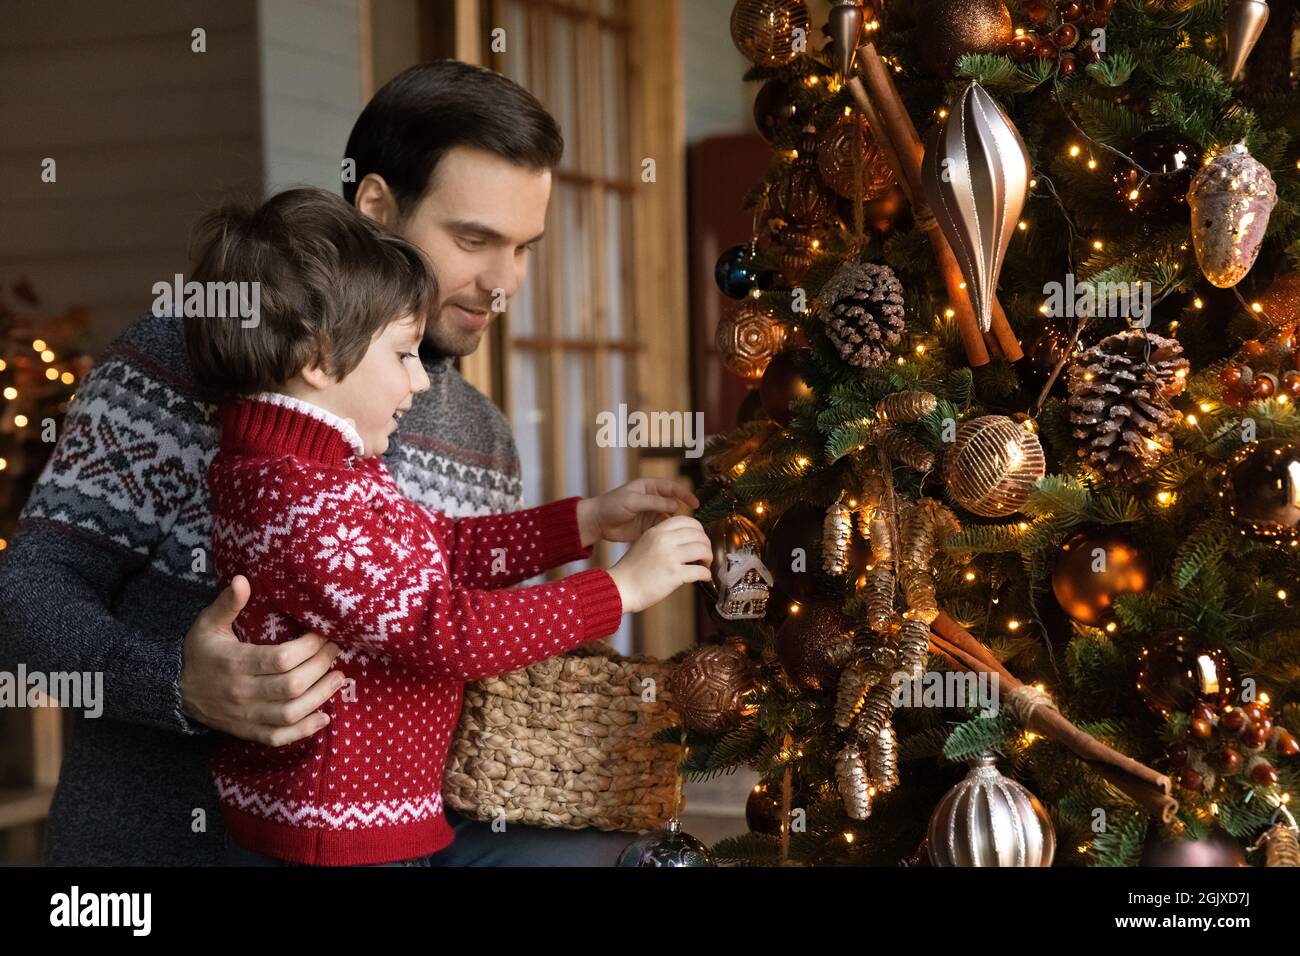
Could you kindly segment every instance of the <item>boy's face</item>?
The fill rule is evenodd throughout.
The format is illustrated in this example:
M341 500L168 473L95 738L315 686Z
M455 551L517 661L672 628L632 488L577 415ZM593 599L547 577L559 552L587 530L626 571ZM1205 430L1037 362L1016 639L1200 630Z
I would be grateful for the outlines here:
M312 396L312 400L338 415L351 420L363 442L365 457L381 454L387 450L389 437L397 428L397 416L409 410L413 396L428 389L430 381L418 356L418 348L425 324L416 316L408 316L385 326L373 339L360 364L340 381L331 382Z
M493 317L501 312L525 280L530 251L542 237L551 188L551 171L532 171L496 155L470 147L456 147L444 155L434 173L432 186L410 213L391 224L399 234L425 252L437 277L441 298L439 315L428 323L425 336L441 353L458 356L472 354Z

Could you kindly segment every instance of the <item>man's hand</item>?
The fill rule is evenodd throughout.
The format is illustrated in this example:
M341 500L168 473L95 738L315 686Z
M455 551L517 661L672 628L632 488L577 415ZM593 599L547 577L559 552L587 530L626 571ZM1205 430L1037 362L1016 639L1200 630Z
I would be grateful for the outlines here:
M587 547L602 539L614 542L634 542L646 531L666 517L687 514L700 504L685 482L662 478L639 478L595 498L585 499L578 504L577 512L583 546Z
M236 575L229 586L196 619L184 639L180 688L184 713L207 726L243 739L279 748L316 733L328 724L328 716L317 711L343 683L344 675L329 668L341 649L313 632L279 645L257 645L241 643L231 628L252 593L246 577Z

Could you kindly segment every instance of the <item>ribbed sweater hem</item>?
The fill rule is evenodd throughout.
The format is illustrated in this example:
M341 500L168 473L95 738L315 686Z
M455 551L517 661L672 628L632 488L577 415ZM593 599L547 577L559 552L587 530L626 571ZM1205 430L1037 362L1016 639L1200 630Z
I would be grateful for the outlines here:
M222 805L222 814L230 836L241 845L256 852L300 864L322 866L356 866L394 862L430 855L453 843L453 831L442 812L432 818L412 823L361 829L341 830L298 827L272 821L237 808Z

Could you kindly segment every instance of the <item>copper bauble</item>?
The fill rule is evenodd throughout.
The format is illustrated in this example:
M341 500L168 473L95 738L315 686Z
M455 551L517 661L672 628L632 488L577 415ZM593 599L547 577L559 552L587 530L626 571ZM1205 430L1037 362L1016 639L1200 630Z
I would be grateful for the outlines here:
M802 38L803 44L807 44L809 16L804 0L739 0L733 9L730 25L732 39L739 51L758 66L777 67L791 63L799 53L796 44Z
M781 828L781 795L779 787L760 783L752 789L746 802L745 813L746 824L751 832L770 835L779 835Z
M773 310L753 300L747 300L722 316L715 331L715 347L725 368L749 382L757 382L763 375L770 362L784 347L789 329Z
M1278 327L1292 325L1300 322L1300 271L1276 277L1255 300L1261 305L1262 310L1259 314Z
M1235 453L1228 466L1224 492L1229 512L1236 521L1259 537L1294 540L1300 532L1300 445L1281 439L1268 439L1243 446Z
M1188 711L1199 702L1219 706L1228 703L1236 691L1237 684L1235 671L1226 653L1199 634L1188 631L1171 631L1157 635L1149 645L1140 651L1138 661L1137 691L1144 704L1154 713L1166 718L1177 712Z
M1012 18L1002 0L924 0L918 11L918 22L924 26L916 31L921 58L930 72L945 79L953 78L958 59L966 53L1002 53L1013 38Z
M787 675L804 690L834 690L840 673L852 652L852 637L856 624L831 601L816 600L799 606L798 610L790 614L777 633L778 656Z
M847 116L842 116L820 134L817 145L817 164L823 183L840 196L851 199L856 197L855 152L858 158L864 202L870 201L882 195L894 181L892 172L864 117L855 113Z
M944 457L943 476L949 492L963 508L985 517L1003 517L1017 512L1028 500L1034 484L1045 475L1045 458L1037 435L1006 416L991 415L977 418L963 424Z
M797 399L810 399L814 395L799 369L804 357L811 355L811 349L791 349L776 355L763 372L760 384L760 394L764 410L776 422L783 425L788 424L792 417L791 402Z
M782 138L790 130L803 127L809 118L807 109L798 98L790 81L783 77L773 77L765 82L755 97L753 112L755 124L759 132L771 144Z
M1143 592L1148 588L1151 575L1149 562L1144 552L1124 533L1107 529L1078 532L1067 541L1057 559L1052 578L1053 591L1060 606L1073 619L1084 625L1100 626L1111 618L1115 599L1125 593Z
M824 188L817 170L817 136L815 130L808 126L801 138L797 151L798 157L771 188L768 195L768 208L770 216L793 225L811 227L824 225L834 213L833 201Z
M711 735L722 734L736 725L749 711L746 698L753 691L755 684L753 671L744 652L734 645L717 645L699 648L684 659L670 674L666 687L672 696L671 704L688 730Z

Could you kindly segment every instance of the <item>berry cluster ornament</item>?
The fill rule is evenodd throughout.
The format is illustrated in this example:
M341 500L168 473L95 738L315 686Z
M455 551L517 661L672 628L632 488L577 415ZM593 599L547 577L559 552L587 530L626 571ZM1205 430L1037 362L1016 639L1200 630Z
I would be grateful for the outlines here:
M1228 404L1242 409L1251 402L1265 400L1284 393L1294 399L1300 399L1300 355L1296 351L1294 334L1284 332L1265 341L1252 339L1243 342L1234 358L1220 370L1219 379L1223 399Z
M1045 458L1037 433L1005 416L992 415L977 418L963 424L944 457L943 475L949 492L963 508L984 517L1004 517L1019 511L1027 501L1035 483L1045 475Z
M1052 822L1041 802L1021 784L1001 774L992 754L986 753L973 760L969 774L944 796L931 817L927 838L930 862L936 867L1050 867L1054 857L1056 838Z
M718 735L730 730L753 710L746 700L755 687L754 673L743 650L735 645L718 645L699 648L686 657L670 674L666 687L672 696L671 704L686 728L703 734Z
M1151 579L1150 562L1144 551L1125 533L1112 529L1088 529L1074 534L1063 545L1052 574L1052 588L1059 605L1074 620L1087 626L1099 627L1111 619L1116 598L1124 594L1146 592Z
M1070 366L1068 380L1070 420L1074 425L1073 435L1083 443L1077 450L1090 469L1105 478L1121 482L1138 480L1174 446L1170 432L1182 418L1169 401L1183 391L1190 366L1176 340L1141 331L1132 330L1105 337L1097 345L1077 355Z
M817 314L824 323L827 335L847 363L860 367L874 367L886 362L901 339L905 326L902 285L888 265L849 261L842 264L822 288L818 298Z
M738 0L732 12L730 28L733 41L742 54L757 66L778 67L787 65L806 49L809 17L807 8L803 0Z
M1060 76L1072 76L1101 57L1102 44L1096 31L1103 31L1118 0L1061 0L1056 4L1054 16L1045 0L1028 0L1021 8L1030 27L1010 39L1006 53L1016 62L1057 59Z
M1210 158L1193 179L1187 197L1191 212L1191 227L1193 247L1202 272L1210 283L1219 288L1234 287L1251 269L1258 255L1277 196L1276 185L1267 168L1252 157L1243 144L1237 144Z
M746 381L755 382L762 378L769 365L785 346L790 329L771 308L757 301L747 300L721 316L715 331L715 347L725 368Z
M1300 754L1300 745L1292 734L1274 721L1266 702L1256 701L1240 707L1202 700L1191 709L1188 734L1166 749L1166 759L1176 771L1180 787L1193 792L1210 793L1223 778L1238 778L1246 786L1265 788L1275 786L1279 780L1277 762Z
M1242 446L1228 462L1225 483L1221 493L1226 500L1229 513L1238 523L1257 537L1293 541L1300 537L1300 445L1284 439L1267 439Z
M1225 706L1235 694L1237 686L1236 673L1225 651L1196 632L1177 630L1160 634L1139 653L1136 687L1139 697L1152 712L1166 718L1175 712L1188 710L1198 702Z

